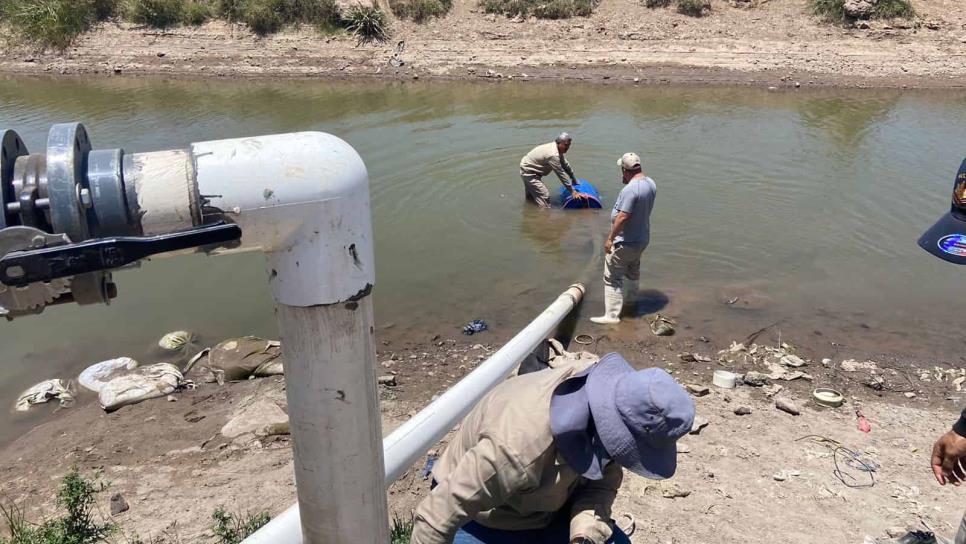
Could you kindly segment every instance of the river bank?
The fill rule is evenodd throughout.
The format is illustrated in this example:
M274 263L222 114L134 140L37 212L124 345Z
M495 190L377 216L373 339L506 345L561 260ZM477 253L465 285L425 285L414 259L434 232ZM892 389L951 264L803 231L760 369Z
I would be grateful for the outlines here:
M778 0L734 3L713 0L711 14L700 18L689 17L667 8L647 8L635 0L606 0L590 16L563 20L522 20L482 13L475 0L457 0L448 15L423 25L392 19L389 42L362 46L346 34L322 35L310 29L292 30L261 38L242 26L216 21L197 27L156 30L119 22L104 23L84 34L64 52L42 52L10 44L0 63L0 72L10 74L154 75L171 77L484 80L589 82L607 84L738 84L797 88L820 86L920 88L956 88L966 86L966 5L952 0L922 0L913 3L918 15L913 20L871 21L847 28L825 23L809 13L806 0Z
M882 537L888 529L930 527L941 534L951 534L962 503L931 481L927 456L933 440L951 424L964 397L952 380L958 370L924 362L878 360L876 372L844 362L849 356L865 362L864 354L852 349L829 362L816 358L829 347L770 326L736 339L710 338L679 322L677 335L664 338L633 331L630 337L595 330L589 349L598 353L618 350L637 367L658 366L669 370L681 383L709 386L709 393L695 397L699 415L710 424L698 434L684 438L678 477L664 485L629 476L615 505L615 515L631 514L638 522L633 542L774 542L811 543L818 526L848 542L861 541L864 536ZM213 542L210 514L220 505L233 512L280 512L294 500L290 436L253 430L226 437L225 425L230 421L252 423L264 414L286 407L283 379L273 377L228 384L206 383L196 366L197 388L104 414L91 398L84 398L0 450L0 483L5 500L18 503L34 519L53 512L53 497L61 476L73 465L110 483L110 490L98 497L102 515L118 523L127 535L155 538L157 543ZM466 336L397 337L386 331L378 333L378 373L394 377L394 384L380 386L384 433L388 433L480 363L508 337L509 330ZM713 369L771 372L759 355L783 342L806 362L804 379L769 378L767 387L714 388L710 382ZM875 486L864 480L845 483L833 475L836 454L806 436L817 434L840 442L876 465ZM389 488L391 512L404 518L429 490L419 462ZM845 394L846 406L827 410L809 400L812 388L832 386ZM800 405L803 415L795 416L775 410L773 394L780 384L779 395ZM853 411L860 406L873 424L871 434L858 432ZM130 508L111 517L107 498L119 492ZM746 344L751 352L734 348L733 339ZM847 477L861 479L869 475L850 470ZM738 407L750 408L751 415L735 415Z

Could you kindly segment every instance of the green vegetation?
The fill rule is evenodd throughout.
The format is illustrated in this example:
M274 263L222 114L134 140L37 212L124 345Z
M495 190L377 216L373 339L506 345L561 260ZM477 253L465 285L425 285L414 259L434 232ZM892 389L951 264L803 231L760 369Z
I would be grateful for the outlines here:
M0 19L14 31L17 36L25 42L62 49L70 45L77 36L98 21L98 17L106 17L113 13L113 4L104 0L0 0Z
M276 32L287 26L310 25L322 31L332 31L352 23L343 20L337 0L0 0L0 19L13 33L24 41L41 46L63 49L69 46L77 36L98 22L117 16L134 23L159 28L166 28L179 25L197 26L214 17L247 24L254 33L265 34ZM448 10L452 0L397 0L413 4L412 18L425 18L434 14L431 10L446 8L439 15ZM385 16L376 8L378 12L378 23L385 36ZM439 4L439 8L431 7L432 3Z
M414 524L413 519L404 520L395 515L394 514L390 534L390 544L409 544Z
M598 4L598 0L481 0L480 6L488 13L499 13L511 17L526 17L531 15L538 18L551 19L563 19L578 16L589 16Z
M677 7L677 11L682 14L694 17L701 17L704 13L706 9L710 10L710 5L704 0L678 0Z
M418 23L423 22L430 18L442 16L449 12L452 7L452 0L390 0L389 4L392 12L399 18L408 18Z
M66 515L37 524L26 521L24 510L16 505L0 506L0 514L8 527L9 537L0 537L0 544L94 544L102 542L117 532L117 526L111 523L99 524L94 520L95 496L106 489L106 485L83 479L74 467L64 478L56 499L57 506L66 510Z
M258 514L248 514L243 516L232 513L226 513L222 507L218 507L211 517L215 520L215 525L211 527L215 535L219 538L221 544L237 544L250 535L269 522L271 518L267 512L262 512Z
M359 3L350 7L344 18L345 28L356 36L360 44L386 41L390 35L387 29L385 13L375 4L365 5Z
M183 14L185 10L185 0L127 0L124 9L125 18L133 23L159 28L166 28L182 22Z
M701 17L707 12L711 10L710 3L706 0L643 0L644 5L649 8L661 8L668 7L676 3L676 11L682 14L695 17Z
M809 0L811 11L815 14L830 22L851 23L855 18L845 10L845 0ZM915 11L909 0L879 0L869 15L870 19L911 18L915 16Z
M197 0L188 0L185 4L181 16L181 21L183 25L190 26L199 26L203 24L212 17L212 8L207 4Z

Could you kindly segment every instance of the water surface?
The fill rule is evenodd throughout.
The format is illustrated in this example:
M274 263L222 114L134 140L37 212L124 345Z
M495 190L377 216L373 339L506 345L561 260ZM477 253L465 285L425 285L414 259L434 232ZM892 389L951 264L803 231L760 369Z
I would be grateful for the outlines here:
M96 148L121 147L131 152L180 147L195 141L304 130L330 131L358 149L370 171L377 259L376 312L381 334L425 340L431 332L456 335L461 324L482 316L505 336L523 324L575 279L591 281L584 316L601 310L600 247L608 225L608 213L541 211L524 206L517 168L521 155L564 129L576 135L569 157L579 176L592 179L609 205L621 187L616 160L624 151L637 151L658 186L651 245L645 254L642 287L651 290L652 307L678 317L684 330L737 338L777 320L787 338L837 352L853 346L963 365L962 310L966 271L928 256L915 245L916 238L947 208L952 179L966 149L966 94L957 91L927 92L838 90L775 92L745 88L649 88L516 85L192 81L117 79L0 79L0 127L15 128L33 151L41 150L51 123L84 121ZM93 362L125 354L149 363L165 359L153 346L160 334L177 328L197 331L203 344L242 334L276 335L262 255L252 254L211 258L197 256L158 260L116 275L120 295L109 307L53 307L40 316L0 324L4 372L0 384L0 404L11 406L18 392L42 378L72 376ZM0 443L21 433L47 412L40 410L28 416L0 416ZM617 333L628 339L651 338L639 321L623 326Z

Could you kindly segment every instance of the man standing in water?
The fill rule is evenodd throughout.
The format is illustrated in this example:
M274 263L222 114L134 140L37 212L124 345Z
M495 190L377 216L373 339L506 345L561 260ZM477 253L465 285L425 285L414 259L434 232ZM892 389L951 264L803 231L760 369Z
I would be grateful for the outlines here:
M650 217L656 196L656 183L644 174L639 156L634 153L625 153L618 161L624 186L616 201L611 215L612 225L605 243L604 292L605 311L602 316L590 318L592 322L600 324L615 324L620 322L620 314L624 303L635 304L637 296L641 255L648 245L650 236Z
M542 182L542 178L552 171L556 174L560 181L571 193L576 198L581 198L582 194L575 189L577 179L565 156L572 143L572 137L564 131L552 142L535 147L525 156L520 161L520 173L525 189L525 197L542 208L550 208L550 192L546 185Z

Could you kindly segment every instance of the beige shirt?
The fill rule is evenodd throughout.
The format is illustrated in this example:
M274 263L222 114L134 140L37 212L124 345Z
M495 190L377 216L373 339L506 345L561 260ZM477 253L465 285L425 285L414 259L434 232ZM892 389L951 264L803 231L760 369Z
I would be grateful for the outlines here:
M520 165L521 176L537 177L541 178L553 171L564 186L570 188L575 177L571 167L563 155L559 153L555 141L535 147L521 160Z
M582 364L536 372L513 378L497 386L471 411L434 467L433 474L438 486L417 506L411 544L439 544L450 543L458 529L471 520L491 528L503 530L525 530L545 527L565 504L571 499L571 538L582 535L597 544L603 544L611 535L611 507L623 477L622 469L615 463L607 464L602 480L593 481L582 477L566 464L556 447L550 427L550 402L553 391L561 383L588 365Z

